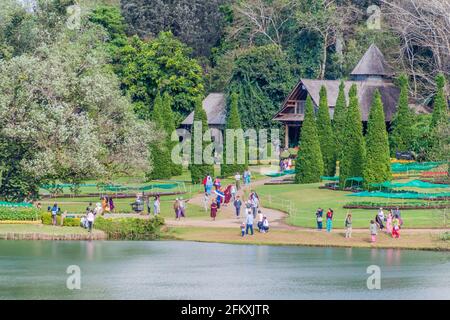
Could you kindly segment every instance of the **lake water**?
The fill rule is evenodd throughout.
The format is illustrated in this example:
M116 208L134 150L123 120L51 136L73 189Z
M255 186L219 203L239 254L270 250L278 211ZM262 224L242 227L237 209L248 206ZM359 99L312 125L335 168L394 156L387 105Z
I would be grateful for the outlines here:
M287 247L215 244L172 241L137 242L113 241L82 242L32 241L0 241L0 299L304 299L450 299L450 254L443 252L299 247ZM66 272L69 265L79 265L81 273L81 290L68 290L65 282L69 276ZM378 265L381 271L381 290L371 290L367 289L367 268L371 265Z

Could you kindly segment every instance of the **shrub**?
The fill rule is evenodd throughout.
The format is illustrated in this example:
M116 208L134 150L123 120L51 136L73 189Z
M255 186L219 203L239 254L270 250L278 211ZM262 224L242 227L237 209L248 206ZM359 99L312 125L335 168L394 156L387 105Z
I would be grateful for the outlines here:
M33 208L16 208L0 207L0 220L19 221L35 221L40 219L41 212L37 209Z
M63 221L63 226L80 226L81 219L79 218L66 217ZM52 220L51 213L45 212L46 213L42 213L41 218L42 224L46 225L50 225L52 224ZM61 221L61 216L59 215L57 215L57 225L60 225Z
M94 228L105 232L108 236L108 238L118 240L152 240L160 237L160 228L164 223L164 219L158 216L149 219L143 218L129 218L117 219L98 217L94 223Z

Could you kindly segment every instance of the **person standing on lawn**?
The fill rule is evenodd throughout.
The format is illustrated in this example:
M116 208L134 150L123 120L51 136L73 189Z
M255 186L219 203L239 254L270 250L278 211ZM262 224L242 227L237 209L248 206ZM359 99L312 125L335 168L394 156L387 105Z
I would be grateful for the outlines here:
M345 234L345 238L351 238L352 230L352 214L350 213L348 213L345 222L345 226L346 230Z
M248 211L246 219L246 235L250 229L252 235L254 234L253 227L254 218L252 212L250 211Z
M376 242L377 230L377 225L373 219L372 221L371 219L369 228L370 230L371 238L371 242L374 243Z
M89 211L87 215L88 230L90 234L92 232L93 224L94 224L95 216L93 212L94 211Z
M242 201L240 200L240 196L236 196L236 198L233 204L234 204L236 214L236 218L239 218L242 204Z
M326 224L327 232L331 232L332 228L332 222L334 213L332 209L330 207L329 210L327 212L326 220Z
M160 214L160 196L158 195L156 196L155 196L153 204L154 210L154 214L155 216L159 214Z
M322 230L323 218L323 210L322 208L318 208L318 211L317 209L316 213L317 229L320 230Z
M216 202L214 201L212 201L210 208L210 215L213 221L215 221L215 220L217 213L218 207Z
M392 237L395 238L399 238L400 236L399 232L400 228L400 222L398 218L394 218L392 224L393 224L392 233Z
M60 210L57 204L58 203L54 203L53 207L51 208L52 224L52 225L56 226L57 222L57 214L59 211Z

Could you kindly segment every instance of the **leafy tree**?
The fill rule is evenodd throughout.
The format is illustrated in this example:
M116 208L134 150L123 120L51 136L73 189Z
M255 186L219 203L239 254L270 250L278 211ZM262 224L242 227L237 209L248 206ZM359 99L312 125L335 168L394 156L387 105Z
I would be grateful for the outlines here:
M274 45L266 45L266 46L250 48L239 56L235 61L235 65L228 89L228 93L235 92L239 95L238 107L244 129L250 128L254 129L267 128L272 127L274 124L271 119L278 110L281 103L292 88L295 82L291 74L290 66L285 55L280 52L278 47Z
M443 74L439 74L436 78L436 84L437 88L435 97L434 101L434 105L431 122L431 127L432 129L438 126L442 122L448 122L448 107L447 98L445 92L445 77Z
M191 180L193 184L197 184L202 182L203 178L208 174L213 175L214 171L214 166L211 164L205 163L205 159L203 157L203 152L206 144L203 140L203 136L208 129L207 116L205 111L202 106L202 99L198 98L194 112L193 124L198 121L202 123L202 132L197 132L193 127L191 134L192 134L191 143L191 161L189 167L191 174ZM201 135L201 141L202 141L200 150L195 150L194 138L199 135ZM202 163L196 165L195 160L196 156L202 158ZM202 153L200 156L200 152Z
M314 107L310 96L308 96L306 101L305 112L305 116L301 130L300 144L296 162L296 168L295 183L311 183L320 182L321 178L320 178L324 170L324 164L320 146L319 135L318 135L314 113Z
M195 55L199 55L208 56L212 47L218 43L222 35L225 22L226 11L222 10L229 1L227 0L122 0L121 5L122 11L129 25L130 33L135 34L145 38L154 37L163 31L170 31L181 41L194 49Z
M342 158L340 162L340 183L343 188L347 178L354 177L362 177L365 160L365 147L363 133L362 123L356 85L354 83L349 92L349 103L347 113L343 148L342 153Z
M203 95L204 91L202 75L202 70L196 60L189 57L190 53L189 48L178 40L169 32L161 32L156 39L146 42L141 40L136 36L131 39L129 44L119 50L117 71L122 83L122 87L131 98L136 112L141 119L150 119L153 103L157 92L167 93L173 98L173 109L175 113L175 120L177 124L194 109L196 100Z
M401 89L400 93L397 111L393 118L392 125L392 130L389 138L390 138L391 155L395 155L395 152L400 151L406 151L410 150L412 142L412 128L414 120L414 116L411 111L408 104L408 79L406 75L403 75L399 78L400 88Z
M368 121L368 127L366 137L366 152L365 165L363 170L364 184L369 188L371 183L381 183L385 181L391 180L391 174L390 157L388 135L386 129L384 110L380 92L377 89L374 94Z
M167 137L167 133L165 128L166 122L164 118L165 101L164 101L159 93L157 93L154 104L153 108L152 117L152 121L155 125L155 129L161 132L164 132L165 136L164 139L154 141L150 144L151 156L151 161L153 165L152 169L146 175L149 180L162 179L170 179L172 174L172 167L171 156Z
M339 92L337 97L333 119L333 127L335 136L336 152L336 156L337 160L340 160L342 156L342 151L344 142L345 128L346 119L347 107L345 92L345 85L342 80L339 87Z
M319 136L320 143L324 166L324 170L323 174L330 176L334 176L336 169L336 157L335 140L331 124L326 88L323 85L320 90L320 97L319 108L317 118L317 128Z
M223 156L223 163L221 166L221 173L224 177L232 175L238 172L242 173L246 168L246 164L237 164L238 156L237 158L238 150L237 138L234 138L232 143L234 147L234 158L231 163L227 163L226 154L226 146L229 142L225 139L224 151ZM239 98L236 93L232 93L231 98L230 109L228 114L227 119L226 129L231 129L235 130L238 129L242 129L238 108L238 102ZM247 156L245 154L245 160L247 160Z
M172 141L171 139L172 133L176 131L175 120L174 115L172 109L172 105L173 101L167 92L163 94L162 100L163 112L162 112L164 123L164 129L166 133L167 141L167 145L170 152L178 143L178 141ZM171 162L171 172L172 176L182 175L182 165Z

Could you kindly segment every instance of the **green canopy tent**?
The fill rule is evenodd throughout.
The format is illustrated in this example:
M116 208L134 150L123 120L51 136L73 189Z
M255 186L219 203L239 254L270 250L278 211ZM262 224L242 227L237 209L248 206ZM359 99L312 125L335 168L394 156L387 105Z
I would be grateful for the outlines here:
M394 183L387 181L386 181L382 183L375 184L371 184L371 186L375 187L386 188L400 188L404 187L419 188L430 188L428 189L437 188L449 188L450 186L450 185L446 184L438 184L426 182L419 180L414 180L404 183Z
M407 199L434 199L442 197L450 197L450 192L436 193L425 193L405 192L391 193L387 192L375 191L364 191L361 192L349 194L346 196L363 197L380 197L384 198Z
M343 188L345 189L349 180L351 183L351 188L352 190L354 185L356 181L356 185L359 187L360 187L363 181L363 178L361 177L352 177L345 179Z
M321 180L328 181L339 181L339 176L332 176L334 177L328 176L321 176Z

